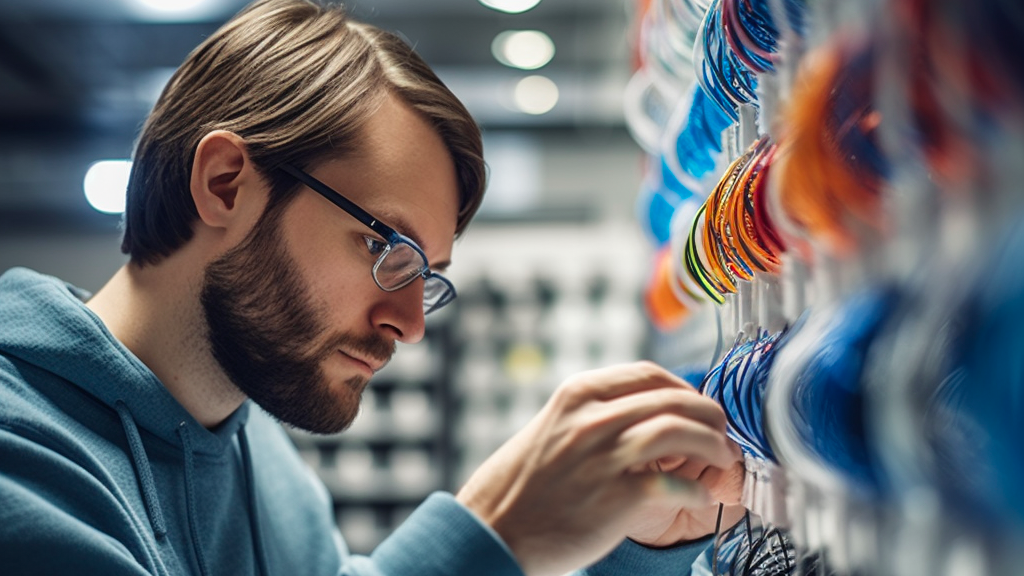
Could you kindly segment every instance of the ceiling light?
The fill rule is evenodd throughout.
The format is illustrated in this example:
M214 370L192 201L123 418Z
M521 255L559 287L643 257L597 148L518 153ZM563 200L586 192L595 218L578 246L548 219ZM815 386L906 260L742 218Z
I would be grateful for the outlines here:
M487 7L503 12L516 14L524 12L531 9L539 4L540 0L480 0L481 4Z
M514 31L510 30L498 34L492 42L492 53L498 61L507 66L527 70L534 70L542 67L552 60L555 52L555 45L549 36L542 32L534 30L524 30Z
M514 91L514 100L519 110L528 114L538 115L546 113L556 105L559 97L559 92L556 84L545 76L533 75L522 79L516 85Z
M134 0L142 7L156 11L169 13L186 12L192 11L209 0Z
M125 209L126 192L132 163L128 160L104 160L93 163L89 168L85 176L83 184L86 198L90 205L98 211L111 214L123 213Z

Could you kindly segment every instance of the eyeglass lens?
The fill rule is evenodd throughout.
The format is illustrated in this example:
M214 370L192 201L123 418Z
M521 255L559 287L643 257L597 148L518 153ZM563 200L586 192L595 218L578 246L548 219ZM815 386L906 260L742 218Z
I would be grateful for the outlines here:
M426 263L422 256L415 248L405 243L396 243L378 264L375 271L376 278L381 287L390 290L397 289L407 284L420 275Z
M406 285L421 275L427 263L422 253L412 246L404 242L399 242L391 246L389 250L376 266L374 271L375 277L380 286L387 290L396 290ZM454 294L449 283L439 276L429 276L424 279L424 296L423 305L425 313L429 313L447 304L454 298Z
M451 299L451 289L445 281L438 277L433 276L426 279L424 286L424 309L429 312L448 303Z

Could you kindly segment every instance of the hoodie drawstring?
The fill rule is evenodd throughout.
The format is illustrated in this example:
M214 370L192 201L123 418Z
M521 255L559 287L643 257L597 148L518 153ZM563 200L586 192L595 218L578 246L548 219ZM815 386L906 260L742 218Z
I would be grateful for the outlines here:
M258 571L260 575L265 576L269 575L263 542L262 531L257 503L250 449L245 427L243 425L238 432L239 444L246 483L248 506L251 517L251 532Z
M125 402L118 399L115 406L128 442L132 461L141 489L144 502L155 536L161 539L166 537L167 532L166 523L159 502L152 470L136 424ZM265 576L269 575L256 496L251 451L244 425L237 433L245 478L247 502L251 517L251 532L258 574ZM188 509L189 529L201 576L209 574L197 524L198 515L196 507L193 453L190 434L186 422L181 422L178 428L184 454L186 502Z
M127 406L123 400L118 400L114 405L119 416L129 445L132 462L139 481L144 502L155 536L159 539L165 538L167 531L166 526L159 502L151 467L135 422Z
M180 422L178 429L178 433L181 439L184 453L185 465L186 502L188 509L188 518L191 537L201 575L205 576L209 574L199 534L197 523L198 514L196 509L194 483L194 468L192 447L189 431L185 422Z

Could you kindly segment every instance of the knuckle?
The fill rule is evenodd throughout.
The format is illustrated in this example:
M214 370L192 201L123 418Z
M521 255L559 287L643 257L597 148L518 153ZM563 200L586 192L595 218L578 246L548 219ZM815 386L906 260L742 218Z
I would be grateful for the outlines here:
M579 411L594 400L600 394L599 385L582 374L567 379L555 389L549 402L557 409L564 413Z
M699 456L702 449L721 446L720 435L705 426L686 420L677 420L666 430L664 440L688 451L687 456Z
M573 445L579 445L585 441L596 439L602 435L604 427L603 421L595 419L582 419L568 432L567 437L568 442Z
M694 404L695 413L703 421L710 426L718 430L725 431L728 421L723 408L715 399L702 395L690 395Z
M673 438L677 433L680 422L679 417L668 414L659 414L650 418L643 429L644 434L638 439L641 446L647 448L666 442L671 442Z
M640 375L645 378L652 379L664 376L665 372L662 367L650 360L640 360L635 365Z
M711 423L715 429L723 431L727 429L728 421L724 411L720 405L717 402L713 403L713 408L710 412L712 422Z
M586 379L585 374L577 374L566 379L557 387L552 396L554 400L567 407L579 405L586 396L590 387Z

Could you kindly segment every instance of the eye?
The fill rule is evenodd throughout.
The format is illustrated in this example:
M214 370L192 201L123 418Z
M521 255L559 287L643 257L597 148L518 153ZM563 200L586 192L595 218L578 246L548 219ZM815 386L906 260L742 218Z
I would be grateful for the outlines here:
M388 245L386 242L376 238L368 236L364 236L363 239L370 254L374 256L378 256L385 251Z

